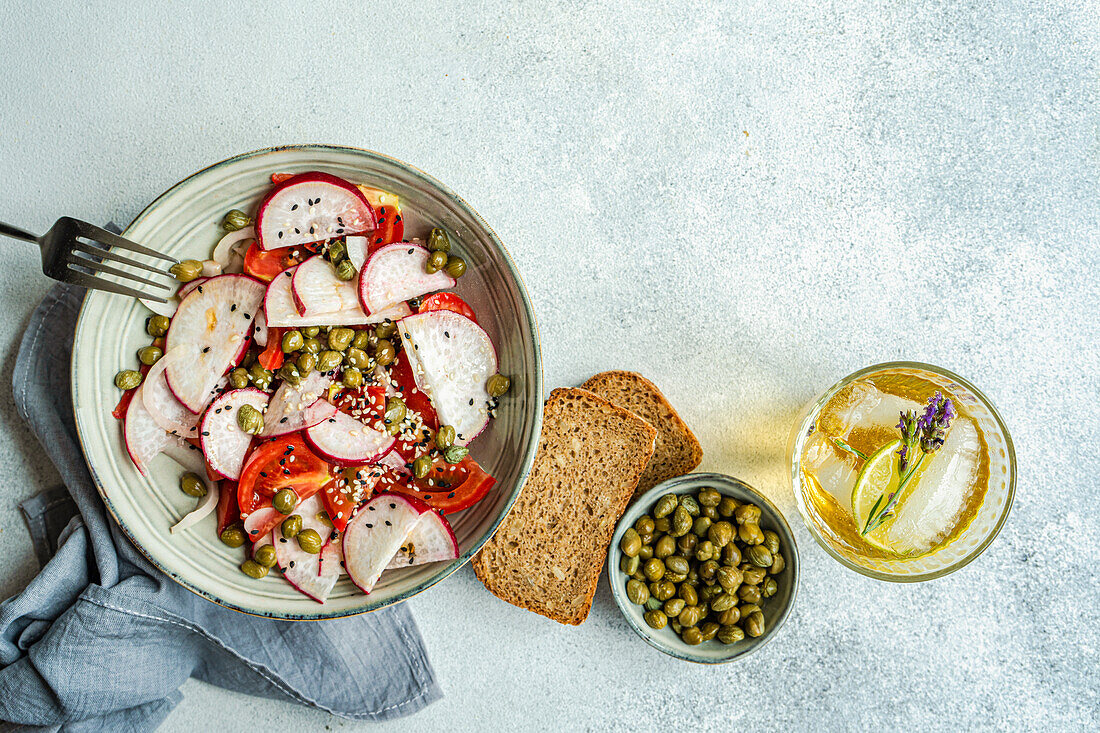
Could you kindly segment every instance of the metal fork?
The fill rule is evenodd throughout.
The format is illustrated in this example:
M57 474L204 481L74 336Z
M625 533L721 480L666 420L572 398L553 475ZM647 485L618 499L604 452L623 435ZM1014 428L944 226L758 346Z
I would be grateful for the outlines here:
M107 248L111 247L161 259L174 264L177 260L147 247L140 245L95 225L68 217L61 217L45 235L38 237L20 228L0 222L0 234L14 238L36 243L40 246L43 272L50 278L68 283L163 303L167 302L167 298L109 280L96 275L110 275L164 290L170 294L178 283L164 283L105 264L103 260L114 262L171 278L168 270L125 257Z

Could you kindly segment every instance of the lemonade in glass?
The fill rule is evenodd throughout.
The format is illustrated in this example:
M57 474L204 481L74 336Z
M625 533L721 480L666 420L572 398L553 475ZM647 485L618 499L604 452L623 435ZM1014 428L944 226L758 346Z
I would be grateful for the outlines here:
M873 577L897 581L915 581L938 577L965 565L985 549L1004 523L1012 504L1015 482L1015 456L1009 432L991 402L969 382L943 368L912 362L897 362L870 366L834 384L804 408L791 433L789 451L796 504L816 540L834 557L852 569Z

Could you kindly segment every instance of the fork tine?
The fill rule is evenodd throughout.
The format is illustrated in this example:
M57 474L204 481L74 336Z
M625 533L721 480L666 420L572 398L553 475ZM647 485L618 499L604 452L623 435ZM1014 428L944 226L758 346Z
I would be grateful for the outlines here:
M172 289L169 285L157 282L139 275L87 259L78 257L74 253L70 253L65 256L65 261L70 264L86 268L98 273L115 275L126 279L135 280L142 283L167 290Z
M73 219L82 236L97 240L107 245L155 257L175 263L176 259L155 250L133 242L107 230L84 221Z
M123 264L143 269L147 271L167 277L171 277L170 273L162 269L152 265L123 257L109 250L88 244L77 239L74 245L74 250L82 253L91 255Z
M106 291L137 298L162 303L168 303L167 298L155 295L146 294L136 289L121 285L71 269L65 269L64 274L64 281L88 288Z

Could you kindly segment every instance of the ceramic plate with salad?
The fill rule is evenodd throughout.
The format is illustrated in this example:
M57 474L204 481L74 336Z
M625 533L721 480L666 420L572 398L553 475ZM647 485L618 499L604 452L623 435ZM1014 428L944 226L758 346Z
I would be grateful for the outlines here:
M493 234L465 204L429 178L401 164L363 151L315 147L254 153L207 169L167 192L125 234L177 256L178 294L165 306L93 292L85 301L74 346L74 396L82 441L107 505L128 535L156 564L192 590L238 610L288 618L322 618L369 610L406 598L457 569L487 538L518 493L537 444L541 379L533 317L514 268Z

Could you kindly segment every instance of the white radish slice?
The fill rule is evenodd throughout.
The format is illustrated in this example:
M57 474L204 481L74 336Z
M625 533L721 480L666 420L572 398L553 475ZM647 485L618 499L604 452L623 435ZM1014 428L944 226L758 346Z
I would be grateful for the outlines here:
M429 396L442 425L452 425L456 431L456 444L465 445L475 438L488 423L490 398L486 388L487 379L498 370L496 354L489 336L473 321L454 312L440 310L412 315L399 322L398 327L418 387Z
M271 527L279 524L288 515L284 515L272 506L257 508L244 518L243 527L249 540L254 543L262 540L261 533L266 533Z
M305 261L296 267L292 279L292 292L298 312L303 316L308 317L315 313L333 313L347 311L361 311L358 299L358 285L355 279L347 281L339 280L332 266L324 257L317 255Z
M165 353L150 369L145 378L141 391L141 399L156 424L164 430L181 437L188 438L197 437L200 416L192 412L178 400L169 388L164 372L170 364L187 356L181 351L171 351Z
M321 552L319 574L323 575L334 574L338 577L344 572L343 563L343 558L342 541L339 537L336 539L327 541L324 546Z
M424 513L432 510L421 500L408 496L390 493L381 493L372 498L358 510L345 529L343 544L345 569L355 585L368 594L400 548L406 536Z
M165 352L180 349L186 355L166 368L168 385L178 400L194 413L200 413L212 396L211 392L242 350L251 331L254 316L262 303L265 288L259 281L243 275L223 275L209 279L183 299L167 333Z
M387 570L434 562L456 560L459 554L457 539L448 521L435 510L423 514L419 520L412 528L394 557L387 566Z
M171 444L182 440L168 433L155 422L152 416L145 407L141 392L145 389L143 384L131 400L124 419L123 434L127 451L134 464L142 475L146 475L149 462Z
M266 348L268 336L268 329L265 312L261 309L256 315L254 319L254 323L252 331L252 340L259 346Z
M286 270L272 281L267 288L264 303L265 320L268 327L284 327L297 328L311 326L351 326L399 320L412 312L405 303L400 303L392 308L370 315L366 314L358 304L355 309L331 313L318 313L305 317L299 314L293 295L292 286L293 270Z
M369 237L361 236L350 236L345 238L345 245L348 258L357 271L362 271L363 267L368 259L369 243Z
M290 177L271 189L260 203L255 228L259 247L263 250L310 243L373 231L376 227L375 213L365 196L351 183L332 175L319 172L311 172Z
M222 477L233 480L238 479L253 436L240 428L237 419L240 408L247 404L262 412L268 404L269 396L261 390L254 388L245 388L225 391L210 404L202 419L200 442L207 464Z
M205 282L210 279L207 275L202 277L198 277L188 282L181 284L177 292L177 298L181 301L189 294Z
M357 464L373 462L390 450L396 441L394 437L377 431L344 413L337 411L332 417L306 429L304 434L307 441L318 455L327 460L340 465Z
M278 564L288 582L301 592L319 602L323 603L334 586L340 574L339 564L331 562L324 563L324 552L312 554L301 549L296 539L283 539L280 529L275 529L272 534ZM332 529L315 517L324 508L318 495L314 495L304 500L295 508L294 513L302 517L302 530L313 529L324 539L329 538L329 544L335 544L331 539Z
M336 407L322 399L332 381L330 376L314 371L301 380L297 386L284 381L271 399L265 414L265 425L261 437L271 437L281 435L311 427L324 420L331 418L336 411Z
M254 226L247 226L236 231L227 233L218 243L213 251L211 258L224 268L230 266L236 244L256 238Z
M388 308L396 304L428 293L453 287L456 281L441 270L431 274L424 271L430 253L424 247L408 242L387 245L377 250L370 258L360 273L359 288L359 300L365 312L374 313Z

